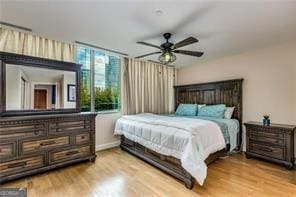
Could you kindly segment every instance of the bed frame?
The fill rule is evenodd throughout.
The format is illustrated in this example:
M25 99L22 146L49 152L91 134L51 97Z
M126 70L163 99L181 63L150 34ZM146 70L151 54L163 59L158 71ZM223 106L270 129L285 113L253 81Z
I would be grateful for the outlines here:
M240 124L240 131L238 135L238 143L237 150L241 150L242 138L242 87L243 79L234 79L236 80L231 80L214 82L197 84L184 85L178 86L174 86L175 90L175 108L177 108L180 103L187 103L206 104L210 105L223 103L230 107L236 107L232 118L239 120ZM183 168L179 159L170 156L166 156L155 152L139 144L128 139L121 135L121 143L120 148L138 157L143 160L167 173L176 178L184 182L186 187L189 189L193 188L195 181L193 177L185 170ZM206 163L208 165L221 157L226 156L230 147L229 143L225 149L212 154L207 158Z

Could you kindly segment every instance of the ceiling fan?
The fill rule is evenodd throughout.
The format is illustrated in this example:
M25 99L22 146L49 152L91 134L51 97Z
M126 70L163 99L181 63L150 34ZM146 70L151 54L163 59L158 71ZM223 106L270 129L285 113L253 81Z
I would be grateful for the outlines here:
M157 54L161 54L158 59L159 59L160 62L164 64L168 64L173 62L176 60L176 56L173 54L176 53L193 56L200 57L203 55L203 52L193 51L183 50L179 50L177 49L197 42L199 41L197 39L193 37L189 37L181 41L174 44L170 42L169 41L172 35L171 33L167 33L163 34L163 36L166 40L167 41L159 46L145 42L140 41L136 43L140 44L153 47L158 49L161 51L154 52L147 54L135 57L136 58L142 58L150 55Z

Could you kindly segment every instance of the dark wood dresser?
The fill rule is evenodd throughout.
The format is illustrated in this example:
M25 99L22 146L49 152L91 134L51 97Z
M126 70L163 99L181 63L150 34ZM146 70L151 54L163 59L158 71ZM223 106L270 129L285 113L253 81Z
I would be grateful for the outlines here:
M95 161L96 156L95 151L95 113L76 113L74 114L50 115L45 115L25 116L0 118L0 183L6 181L40 172L42 172L59 167L69 165L73 163L85 160Z
M287 169L292 169L294 165L295 160L294 151L294 139L296 128L296 126L288 125L276 124L272 124L269 126L265 126L261 123L257 122L249 122L245 123L246 129L246 154L247 158L254 157L265 159L265 160L285 165Z

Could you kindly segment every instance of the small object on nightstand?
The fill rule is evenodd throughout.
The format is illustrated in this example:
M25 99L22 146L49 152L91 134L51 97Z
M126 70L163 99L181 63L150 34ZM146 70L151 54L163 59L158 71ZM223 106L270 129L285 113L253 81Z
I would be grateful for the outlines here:
M269 115L265 115L262 117L264 117L263 121L263 125L268 126L270 125L270 122Z
M293 169L295 160L294 151L294 139L296 128L296 126L291 125L275 124L271 124L268 126L258 122L248 122L244 124L246 127L246 158L255 157L260 158L269 161L284 165L288 169Z

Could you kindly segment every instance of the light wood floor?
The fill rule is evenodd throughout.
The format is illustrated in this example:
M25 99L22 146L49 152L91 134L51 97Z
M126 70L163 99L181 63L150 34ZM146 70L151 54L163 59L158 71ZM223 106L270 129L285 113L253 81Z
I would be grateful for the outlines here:
M193 190L186 189L184 185L178 181L155 168L118 148L97 152L98 157L95 163L87 162L37 175L21 179L4 184L0 187L24 187L28 188L28 197L43 197L47 196L54 197L79 196L79 197L90 196L174 196L182 197L187 196L276 196L278 197L296 196L296 170L288 171L283 167L254 159L246 160L243 155L239 154L232 155L228 158L219 160L209 166L207 179L203 187L196 184Z

